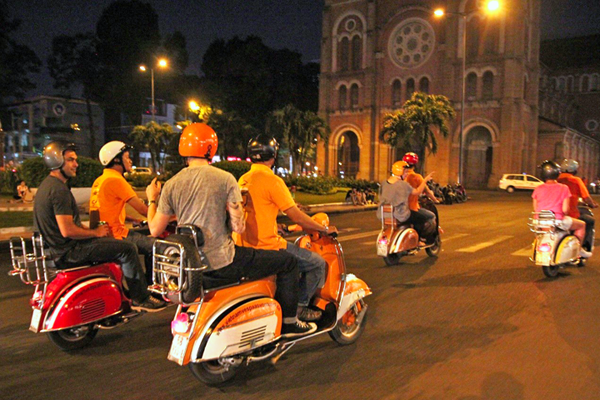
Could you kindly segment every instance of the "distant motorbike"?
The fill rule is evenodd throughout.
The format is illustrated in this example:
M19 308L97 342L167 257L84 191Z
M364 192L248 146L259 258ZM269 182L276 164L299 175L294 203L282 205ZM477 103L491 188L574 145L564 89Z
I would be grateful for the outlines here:
M317 322L318 330L311 335L294 338L286 338L281 336L282 318L280 304L274 299L275 289L275 277L252 281L217 282L202 274L209 266L202 252L203 240L202 232L194 226L185 225L178 227L178 233L165 240L157 241L154 248L154 271L156 284L152 290L172 300L178 307L171 325L173 337L168 359L180 365L188 365L195 377L204 383L215 385L231 380L242 366L255 361L270 360L274 363L297 342L327 332L334 341L341 345L353 344L361 335L366 323L367 305L363 299L372 293L366 283L347 271L341 246L334 236L313 232L308 232L296 240L296 245L318 253L327 261L326 283L316 292L311 305L323 311L323 317ZM312 218L326 225L329 220L325 214L319 213Z
M442 242L440 234L444 232L439 225L439 217L436 206L428 199L422 198L421 206L433 212L436 216L436 224L435 231L431 238L429 243L423 243L417 232L410 223L399 223L394 216L394 207L389 204L382 204L380 211L381 215L382 229L378 236L376 244L377 251L377 255L383 257L385 263L389 266L398 265L402 257L408 255L415 255L420 250L424 249L429 257L436 257L440 254Z
M535 233L535 237L532 247L533 254L530 259L534 262L536 266L541 266L544 275L550 278L555 278L558 274L559 269L569 264L575 264L579 266L585 266L585 260L580 257L580 244L579 239L570 232L562 229L558 227L554 213L548 210L544 210L537 212L533 212L530 218L529 226L531 231Z

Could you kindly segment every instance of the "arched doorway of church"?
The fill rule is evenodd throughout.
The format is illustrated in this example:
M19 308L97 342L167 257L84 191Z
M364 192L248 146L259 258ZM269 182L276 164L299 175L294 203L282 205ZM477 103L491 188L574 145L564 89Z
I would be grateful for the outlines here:
M492 140L492 136L489 130L482 126L477 126L468 131L465 143L465 158L463 168L464 185L468 188L487 188L489 178L492 171L492 157L493 153Z
M339 138L337 147L338 151L337 174L339 178L355 178L359 170L360 150L358 144L358 139L355 133L351 131L346 131Z

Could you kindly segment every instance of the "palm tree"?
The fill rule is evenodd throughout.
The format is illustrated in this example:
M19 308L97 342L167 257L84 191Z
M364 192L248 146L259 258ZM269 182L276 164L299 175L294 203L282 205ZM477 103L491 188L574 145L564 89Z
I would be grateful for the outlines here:
M159 163L161 160L161 153L165 152L172 135L174 134L172 127L166 123L160 125L154 121L151 121L145 125L141 125L135 126L129 137L133 141L133 146L139 149L144 149L150 153L152 165L155 171L159 171Z
M436 154L438 147L436 135L432 128L435 128L445 139L449 133L447 122L455 116L455 111L448 98L442 95L431 95L416 91L409 100L398 111L384 116L383 123L383 128L380 133L381 140L393 147L402 147L416 152L421 158L423 166L426 154Z
M267 132L277 137L278 136L284 140L292 157L293 172L299 175L306 158L314 147L316 140L321 139L327 142L330 133L330 129L324 120L315 113L311 111L302 111L290 104L283 108L273 111L267 127Z

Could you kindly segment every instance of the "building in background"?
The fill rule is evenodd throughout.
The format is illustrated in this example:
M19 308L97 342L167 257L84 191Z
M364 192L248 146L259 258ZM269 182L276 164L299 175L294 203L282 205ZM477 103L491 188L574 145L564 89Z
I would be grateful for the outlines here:
M9 121L5 121L3 133L4 163L10 162L19 163L27 158L39 156L47 143L54 140L66 140L75 143L78 147L78 155L96 158L98 149L104 144L104 113L98 104L92 102L88 107L85 100L60 97L38 96L19 102L9 104L5 107L9 116ZM94 140L90 128L90 116L87 110L91 110Z

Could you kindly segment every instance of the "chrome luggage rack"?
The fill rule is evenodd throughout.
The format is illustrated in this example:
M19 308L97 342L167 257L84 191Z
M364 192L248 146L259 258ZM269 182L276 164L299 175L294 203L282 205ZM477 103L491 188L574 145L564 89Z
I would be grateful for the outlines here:
M176 295L178 304L190 305L202 303L205 292L202 284L200 288L200 295L197 301L190 303L186 303L183 299L183 292L187 287L188 283L186 278L187 274L195 272L200 273L209 267L204 263L199 267L185 266L186 252L185 248L181 243L160 239L155 241L153 248L153 280L152 285L148 288L152 292L174 300L168 295ZM197 250L200 251L198 237L194 229L189 230L187 225L177 226L176 233L190 233ZM158 245L164 245L167 251L164 254L158 250Z
M549 210L543 210L538 212L532 212L529 221L528 225L532 232L541 234L544 233L551 233L557 231L555 214Z
M42 235L34 233L31 238L32 252L28 252L27 247L27 241L22 237L14 237L10 239L10 251L12 266L12 270L8 272L10 276L14 276L19 275L22 282L29 285L46 285L52 279L49 269L49 261L46 256L44 249L44 245Z

